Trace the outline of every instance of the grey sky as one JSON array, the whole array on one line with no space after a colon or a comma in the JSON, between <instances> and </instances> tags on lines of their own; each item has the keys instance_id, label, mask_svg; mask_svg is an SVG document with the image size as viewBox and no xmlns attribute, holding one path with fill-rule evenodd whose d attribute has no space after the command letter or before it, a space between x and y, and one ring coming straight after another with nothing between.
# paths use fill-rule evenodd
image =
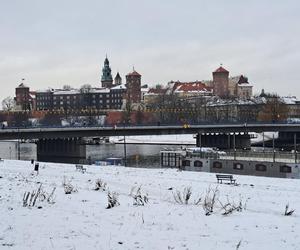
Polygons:
<instances>
[{"instance_id":1,"label":"grey sky","mask_svg":"<svg viewBox=\"0 0 300 250\"><path fill-rule=\"evenodd\" d=\"M27 83L33 90L60 86L67 84L77 87L87 83L99 87L101 68L107 52L114 76L118 69L123 79L126 73L131 72L133 64L142 77L143 83L153 85L174 80L191 81L196 80L211 79L211 73L221 62L231 75L245 74L254 85L254 91L259 92L263 87L267 91L300 96L300 76L298 69L300 62L300 43L299 20L300 1L294 0L251 0L246 1L236 0L185 0L80 0L53 0L49 1L35 0L2 0L0 4L0 77L1 88L0 99L14 94L14 89L20 82L20 78L25 78Z\"/></svg>"}]
</instances>

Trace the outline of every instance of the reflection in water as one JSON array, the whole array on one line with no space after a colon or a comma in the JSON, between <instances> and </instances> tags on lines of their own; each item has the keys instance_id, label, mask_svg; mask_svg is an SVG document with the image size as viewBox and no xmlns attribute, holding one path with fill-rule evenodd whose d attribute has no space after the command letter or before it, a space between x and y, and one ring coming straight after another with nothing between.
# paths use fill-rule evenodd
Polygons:
<instances>
[{"instance_id":1,"label":"reflection in water","mask_svg":"<svg viewBox=\"0 0 300 250\"><path fill-rule=\"evenodd\" d=\"M169 146L163 145L151 145L131 144L127 144L126 147L128 164L126 165L133 167L159 167L160 163L159 154L160 150ZM109 157L117 157L124 158L124 144L102 144L100 145L87 145L87 158L90 158L93 162L96 160L103 160ZM7 159L18 159L18 143L15 141L0 141L0 157ZM32 143L20 143L20 159L25 160L36 159L36 144Z\"/></svg>"}]
</instances>

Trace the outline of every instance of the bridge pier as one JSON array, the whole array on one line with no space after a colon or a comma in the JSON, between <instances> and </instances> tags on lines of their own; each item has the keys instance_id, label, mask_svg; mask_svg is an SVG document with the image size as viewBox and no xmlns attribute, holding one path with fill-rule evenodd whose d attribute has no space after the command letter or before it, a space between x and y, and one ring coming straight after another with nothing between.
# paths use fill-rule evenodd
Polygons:
<instances>
[{"instance_id":1,"label":"bridge pier","mask_svg":"<svg viewBox=\"0 0 300 250\"><path fill-rule=\"evenodd\" d=\"M275 142L276 147L280 147L284 148L289 149L299 150L300 136L300 132L294 131L296 132L279 132L278 134L278 138Z\"/></svg>"},{"instance_id":2,"label":"bridge pier","mask_svg":"<svg viewBox=\"0 0 300 250\"><path fill-rule=\"evenodd\" d=\"M79 163L86 160L86 145L82 143L82 138L72 138L68 139L42 139L38 140L37 145L37 161L51 162L74 163Z\"/></svg>"},{"instance_id":3,"label":"bridge pier","mask_svg":"<svg viewBox=\"0 0 300 250\"><path fill-rule=\"evenodd\" d=\"M241 149L249 149L251 148L250 139L250 135L246 133L229 134L211 133L198 133L196 137L196 143L197 147L214 147L222 149L234 149L232 148Z\"/></svg>"}]
</instances>

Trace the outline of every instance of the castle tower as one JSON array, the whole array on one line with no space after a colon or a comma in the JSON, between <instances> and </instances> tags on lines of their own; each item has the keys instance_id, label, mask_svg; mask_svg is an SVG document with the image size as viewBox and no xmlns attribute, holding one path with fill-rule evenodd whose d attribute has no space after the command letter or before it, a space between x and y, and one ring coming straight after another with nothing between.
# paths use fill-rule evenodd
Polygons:
<instances>
[{"instance_id":1,"label":"castle tower","mask_svg":"<svg viewBox=\"0 0 300 250\"><path fill-rule=\"evenodd\" d=\"M133 103L140 103L141 101L141 75L137 72L134 69L133 72L130 73L126 75L126 87L127 91L126 96L127 101Z\"/></svg>"},{"instance_id":2,"label":"castle tower","mask_svg":"<svg viewBox=\"0 0 300 250\"><path fill-rule=\"evenodd\" d=\"M22 82L17 88L16 86L15 93L16 97L15 98L16 104L19 108L21 110L31 110L30 97L30 92L29 87L28 87ZM23 78L22 81L24 80Z\"/></svg>"},{"instance_id":3,"label":"castle tower","mask_svg":"<svg viewBox=\"0 0 300 250\"><path fill-rule=\"evenodd\" d=\"M118 71L117 74L114 79L114 84L117 85L121 85L122 83L122 79Z\"/></svg>"},{"instance_id":4,"label":"castle tower","mask_svg":"<svg viewBox=\"0 0 300 250\"><path fill-rule=\"evenodd\" d=\"M229 94L229 71L228 71L222 67L222 64L218 69L213 72L213 88L214 94L220 97L227 97Z\"/></svg>"},{"instance_id":5,"label":"castle tower","mask_svg":"<svg viewBox=\"0 0 300 250\"><path fill-rule=\"evenodd\" d=\"M113 79L111 73L111 69L109 65L109 61L107 57L106 58L104 62L104 67L102 69L102 75L101 79L102 87L107 88L111 88L113 84Z\"/></svg>"}]
</instances>

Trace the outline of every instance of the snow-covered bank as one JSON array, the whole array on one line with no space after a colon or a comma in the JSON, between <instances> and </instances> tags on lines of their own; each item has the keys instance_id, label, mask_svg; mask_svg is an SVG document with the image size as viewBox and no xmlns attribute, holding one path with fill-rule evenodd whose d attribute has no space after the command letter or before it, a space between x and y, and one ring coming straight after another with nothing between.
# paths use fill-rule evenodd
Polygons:
<instances>
[{"instance_id":1,"label":"snow-covered bank","mask_svg":"<svg viewBox=\"0 0 300 250\"><path fill-rule=\"evenodd\" d=\"M76 170L74 165L40 163L40 175L32 174L32 167L29 162L13 161L0 162L0 249L133 249L236 249L239 243L238 249L299 249L300 243L299 233L300 229L299 211L300 203L300 180L282 179L243 176L235 176L238 186L222 184L217 186L215 175L210 173L192 172L181 172L171 169L138 169L119 167L112 167L86 166L86 173L82 173ZM23 207L23 195L25 191L37 190L41 183L47 198L55 186L54 203L38 199L35 207ZM107 191L95 191L95 180L100 178L106 183L110 191L118 193L119 206L107 210ZM204 198L209 188L213 189L218 188L219 196L215 204L214 212L210 216L206 216L203 207ZM178 190L182 191L186 187L192 187L192 198L188 205L175 203L174 194ZM142 194L149 198L149 202L142 206L133 205L134 199L129 195L133 187L141 186ZM224 205L229 201L237 205L242 201L242 211L235 211L227 216L221 215L224 211L219 201ZM78 191L69 195L65 194L62 183L67 181L72 183ZM283 216L285 207L287 203L297 211L291 216ZM197 206L193 202L201 197L202 199Z\"/></svg>"},{"instance_id":2,"label":"snow-covered bank","mask_svg":"<svg viewBox=\"0 0 300 250\"><path fill-rule=\"evenodd\" d=\"M194 136L191 134L186 134L182 135L161 135L141 136L126 136L126 143L135 144L152 144L171 145L195 145L196 143L196 139L192 137ZM117 136L119 137L110 137L110 142L115 143L123 143L125 137L121 136Z\"/></svg>"},{"instance_id":3,"label":"snow-covered bank","mask_svg":"<svg viewBox=\"0 0 300 250\"><path fill-rule=\"evenodd\" d=\"M196 135L190 134L185 134L181 135L162 135L140 136L126 136L126 143L139 144L153 144L174 145L195 145L196 143L196 138L193 137ZM272 140L274 134L274 139L278 138L278 133L269 132L265 132L263 136L263 133L250 133L254 136L251 139L251 143L262 143L264 139L266 141ZM117 136L119 137L110 137L110 142L115 143L123 143L125 137L121 136Z\"/></svg>"}]
</instances>

